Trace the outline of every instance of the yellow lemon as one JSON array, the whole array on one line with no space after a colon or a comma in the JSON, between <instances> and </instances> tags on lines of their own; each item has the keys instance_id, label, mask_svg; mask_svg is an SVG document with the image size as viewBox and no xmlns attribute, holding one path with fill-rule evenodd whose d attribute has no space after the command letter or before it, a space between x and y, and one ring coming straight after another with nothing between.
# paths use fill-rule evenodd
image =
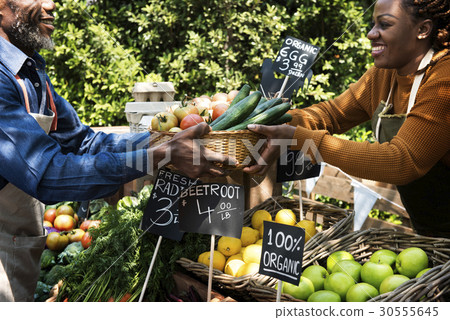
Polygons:
<instances>
[{"instance_id":1,"label":"yellow lemon","mask_svg":"<svg viewBox=\"0 0 450 320\"><path fill-rule=\"evenodd\" d=\"M254 244L259 238L259 231L249 227L244 227L243 226L240 241L241 239L242 246L247 246L251 244Z\"/></svg>"},{"instance_id":2,"label":"yellow lemon","mask_svg":"<svg viewBox=\"0 0 450 320\"><path fill-rule=\"evenodd\" d=\"M207 254L209 254L209 251L201 253L198 257L197 262L202 263L203 263L203 261Z\"/></svg>"},{"instance_id":3,"label":"yellow lemon","mask_svg":"<svg viewBox=\"0 0 450 320\"><path fill-rule=\"evenodd\" d=\"M236 277L245 276L243 275L252 274L259 272L259 267L260 267L259 263L244 263L239 269L236 275Z\"/></svg>"},{"instance_id":4,"label":"yellow lemon","mask_svg":"<svg viewBox=\"0 0 450 320\"><path fill-rule=\"evenodd\" d=\"M268 211L264 210L257 210L253 215L251 220L251 224L253 228L259 230L261 225L263 224L263 221L272 221L272 217L270 213Z\"/></svg>"},{"instance_id":5,"label":"yellow lemon","mask_svg":"<svg viewBox=\"0 0 450 320\"><path fill-rule=\"evenodd\" d=\"M315 221L307 220L306 219L298 222L296 225L297 226L302 228L305 229L305 243L317 233Z\"/></svg>"},{"instance_id":6,"label":"yellow lemon","mask_svg":"<svg viewBox=\"0 0 450 320\"><path fill-rule=\"evenodd\" d=\"M263 239L259 239L259 240L255 242L255 244L262 245L263 243Z\"/></svg>"},{"instance_id":7,"label":"yellow lemon","mask_svg":"<svg viewBox=\"0 0 450 320\"><path fill-rule=\"evenodd\" d=\"M228 263L233 260L243 260L243 258L242 253L238 253L238 254L233 255L227 258L226 263Z\"/></svg>"},{"instance_id":8,"label":"yellow lemon","mask_svg":"<svg viewBox=\"0 0 450 320\"><path fill-rule=\"evenodd\" d=\"M227 257L231 256L240 252L242 245L241 241L239 238L235 238L224 236L219 239L217 246L217 250Z\"/></svg>"},{"instance_id":9,"label":"yellow lemon","mask_svg":"<svg viewBox=\"0 0 450 320\"><path fill-rule=\"evenodd\" d=\"M244 246L242 247L241 248L241 249L239 253L239 254L243 255L244 250L245 252L246 247Z\"/></svg>"},{"instance_id":10,"label":"yellow lemon","mask_svg":"<svg viewBox=\"0 0 450 320\"><path fill-rule=\"evenodd\" d=\"M297 223L296 217L293 211L289 209L282 209L278 211L275 217L275 222L276 222L293 226Z\"/></svg>"},{"instance_id":11,"label":"yellow lemon","mask_svg":"<svg viewBox=\"0 0 450 320\"><path fill-rule=\"evenodd\" d=\"M216 250L215 250L213 254L213 268L216 269L217 269L223 272L226 261L226 257L220 252ZM206 256L204 258L202 263L208 266L209 268L210 260L210 252L208 251Z\"/></svg>"},{"instance_id":12,"label":"yellow lemon","mask_svg":"<svg viewBox=\"0 0 450 320\"><path fill-rule=\"evenodd\" d=\"M249 263L260 263L261 256L262 250L262 245L253 244L248 246L247 246L244 252L243 253L243 258L244 262Z\"/></svg>"},{"instance_id":13,"label":"yellow lemon","mask_svg":"<svg viewBox=\"0 0 450 320\"><path fill-rule=\"evenodd\" d=\"M225 265L224 272L225 273L232 276L236 276L241 266L245 264L245 262L241 260L237 259L233 259L235 260L230 261Z\"/></svg>"}]
</instances>

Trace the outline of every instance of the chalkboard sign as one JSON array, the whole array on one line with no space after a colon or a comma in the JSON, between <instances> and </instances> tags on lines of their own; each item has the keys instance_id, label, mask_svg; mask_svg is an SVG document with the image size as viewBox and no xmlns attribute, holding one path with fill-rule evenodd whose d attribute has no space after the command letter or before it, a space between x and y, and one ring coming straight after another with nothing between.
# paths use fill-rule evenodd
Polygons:
<instances>
[{"instance_id":1,"label":"chalkboard sign","mask_svg":"<svg viewBox=\"0 0 450 320\"><path fill-rule=\"evenodd\" d=\"M144 212L141 224L141 229L173 240L180 241L184 234L179 227L179 219L178 204L180 195L183 190L195 184L197 181L171 171L167 169L159 169L151 194Z\"/></svg>"},{"instance_id":2,"label":"chalkboard sign","mask_svg":"<svg viewBox=\"0 0 450 320\"><path fill-rule=\"evenodd\" d=\"M276 278L283 281L288 282L295 285L299 284L302 271L302 262L304 246L305 230L299 227L278 223L268 221L264 221L264 229L262 250L259 273Z\"/></svg>"},{"instance_id":3,"label":"chalkboard sign","mask_svg":"<svg viewBox=\"0 0 450 320\"><path fill-rule=\"evenodd\" d=\"M77 212L77 217L78 215L79 219L84 220L82 219L87 219L89 214L89 209L90 201L84 201L82 202L81 202L80 206Z\"/></svg>"},{"instance_id":4,"label":"chalkboard sign","mask_svg":"<svg viewBox=\"0 0 450 320\"><path fill-rule=\"evenodd\" d=\"M279 157L277 164L277 182L294 181L298 180L302 180L319 176L321 168L320 164L313 164L304 154L301 150L289 150Z\"/></svg>"},{"instance_id":5,"label":"chalkboard sign","mask_svg":"<svg viewBox=\"0 0 450 320\"><path fill-rule=\"evenodd\" d=\"M307 77L310 69L314 62L316 57L319 52L320 48L303 41L290 36L287 36L281 48L273 65L274 70L290 77L294 77L303 79Z\"/></svg>"},{"instance_id":6,"label":"chalkboard sign","mask_svg":"<svg viewBox=\"0 0 450 320\"><path fill-rule=\"evenodd\" d=\"M205 184L198 184L182 191L180 197L179 205L180 219L180 229L187 232L192 232L205 234L226 236L240 238L242 230L243 220L243 215L245 207L244 190L243 186L230 184L210 183Z\"/></svg>"}]
</instances>

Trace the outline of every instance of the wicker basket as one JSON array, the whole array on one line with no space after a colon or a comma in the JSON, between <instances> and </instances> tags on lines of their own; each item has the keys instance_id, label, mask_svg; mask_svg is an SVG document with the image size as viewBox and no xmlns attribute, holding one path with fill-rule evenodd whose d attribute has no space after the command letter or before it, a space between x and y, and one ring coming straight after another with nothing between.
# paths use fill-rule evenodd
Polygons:
<instances>
[{"instance_id":1,"label":"wicker basket","mask_svg":"<svg viewBox=\"0 0 450 320\"><path fill-rule=\"evenodd\" d=\"M303 207L306 217L322 224L323 231L318 233L309 240L305 246L305 251L319 245L329 239L333 239L346 234L351 231L353 224L354 212L336 207L332 205L325 204L308 199L303 199ZM247 287L251 279L261 285L270 287L275 285L277 279L260 274L248 275L237 278L214 269L212 282L216 285L223 291L230 290L229 295L238 297L247 301L251 298L248 294ZM263 209L269 211L273 217L281 208L288 208L293 210L298 218L299 210L299 205L298 201L281 196L270 198L244 213L244 226L250 226L253 213ZM185 269L192 272L203 280L207 282L209 271L208 266L185 258L181 258L177 262Z\"/></svg>"},{"instance_id":2,"label":"wicker basket","mask_svg":"<svg viewBox=\"0 0 450 320\"><path fill-rule=\"evenodd\" d=\"M358 262L363 263L368 260L373 252L380 249L388 249L398 253L402 250L411 247L420 247L427 253L432 269L420 278L407 281L395 290L373 298L369 301L442 301L444 295L449 293L450 285L450 239L428 237L395 231L394 229L368 229L347 234L338 239L330 240L304 253L303 268L313 264L325 265L327 257L334 251L343 250L350 252ZM265 285L252 279L247 288L251 296L258 301L276 301L276 293L275 284ZM282 294L282 301L300 301L287 294Z\"/></svg>"},{"instance_id":3,"label":"wicker basket","mask_svg":"<svg viewBox=\"0 0 450 320\"><path fill-rule=\"evenodd\" d=\"M255 161L254 156L258 151L258 146L262 146L257 142L261 139L266 139L265 136L256 133L249 130L238 130L236 131L214 131L204 135L201 139L202 144L207 148L213 151L226 155L232 156L238 161L238 165L224 165L220 163L216 164L218 166L223 167L229 170L239 170ZM151 130L150 146L155 146L168 141L176 134L175 132L161 131L155 131Z\"/></svg>"}]
</instances>

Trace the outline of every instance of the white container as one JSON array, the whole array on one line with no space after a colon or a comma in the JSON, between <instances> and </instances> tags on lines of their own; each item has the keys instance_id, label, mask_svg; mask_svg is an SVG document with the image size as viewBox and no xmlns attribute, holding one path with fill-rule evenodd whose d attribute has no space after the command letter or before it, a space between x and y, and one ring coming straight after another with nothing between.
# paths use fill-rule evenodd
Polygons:
<instances>
[{"instance_id":1,"label":"white container","mask_svg":"<svg viewBox=\"0 0 450 320\"><path fill-rule=\"evenodd\" d=\"M137 82L133 88L132 95L136 102L144 102L148 101L155 102L161 101L168 102L174 100L175 91L172 82Z\"/></svg>"}]
</instances>

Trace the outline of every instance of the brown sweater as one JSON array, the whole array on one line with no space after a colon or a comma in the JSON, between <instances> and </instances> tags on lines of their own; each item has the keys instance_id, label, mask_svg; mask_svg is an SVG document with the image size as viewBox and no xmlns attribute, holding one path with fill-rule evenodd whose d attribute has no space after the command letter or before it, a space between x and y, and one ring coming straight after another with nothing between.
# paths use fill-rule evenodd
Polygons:
<instances>
[{"instance_id":1,"label":"brown sweater","mask_svg":"<svg viewBox=\"0 0 450 320\"><path fill-rule=\"evenodd\" d=\"M293 117L291 124L297 126L294 136L297 145L292 149L301 149L306 139L312 139L317 147L323 161L340 168L348 174L363 178L400 185L406 184L426 174L438 161L442 161L446 166L450 167L450 56L446 56L437 62L435 66L428 68L417 94L415 104L398 133L391 141L382 144L376 143L348 141L331 135L344 133L351 128L372 118L374 112L381 100L386 101L392 82L397 78L390 101L394 106L394 114L406 113L409 95L414 76L399 76L395 70L381 69L372 66L357 83L351 84L343 94L332 100L313 105L307 108L291 110Z\"/></svg>"}]
</instances>

